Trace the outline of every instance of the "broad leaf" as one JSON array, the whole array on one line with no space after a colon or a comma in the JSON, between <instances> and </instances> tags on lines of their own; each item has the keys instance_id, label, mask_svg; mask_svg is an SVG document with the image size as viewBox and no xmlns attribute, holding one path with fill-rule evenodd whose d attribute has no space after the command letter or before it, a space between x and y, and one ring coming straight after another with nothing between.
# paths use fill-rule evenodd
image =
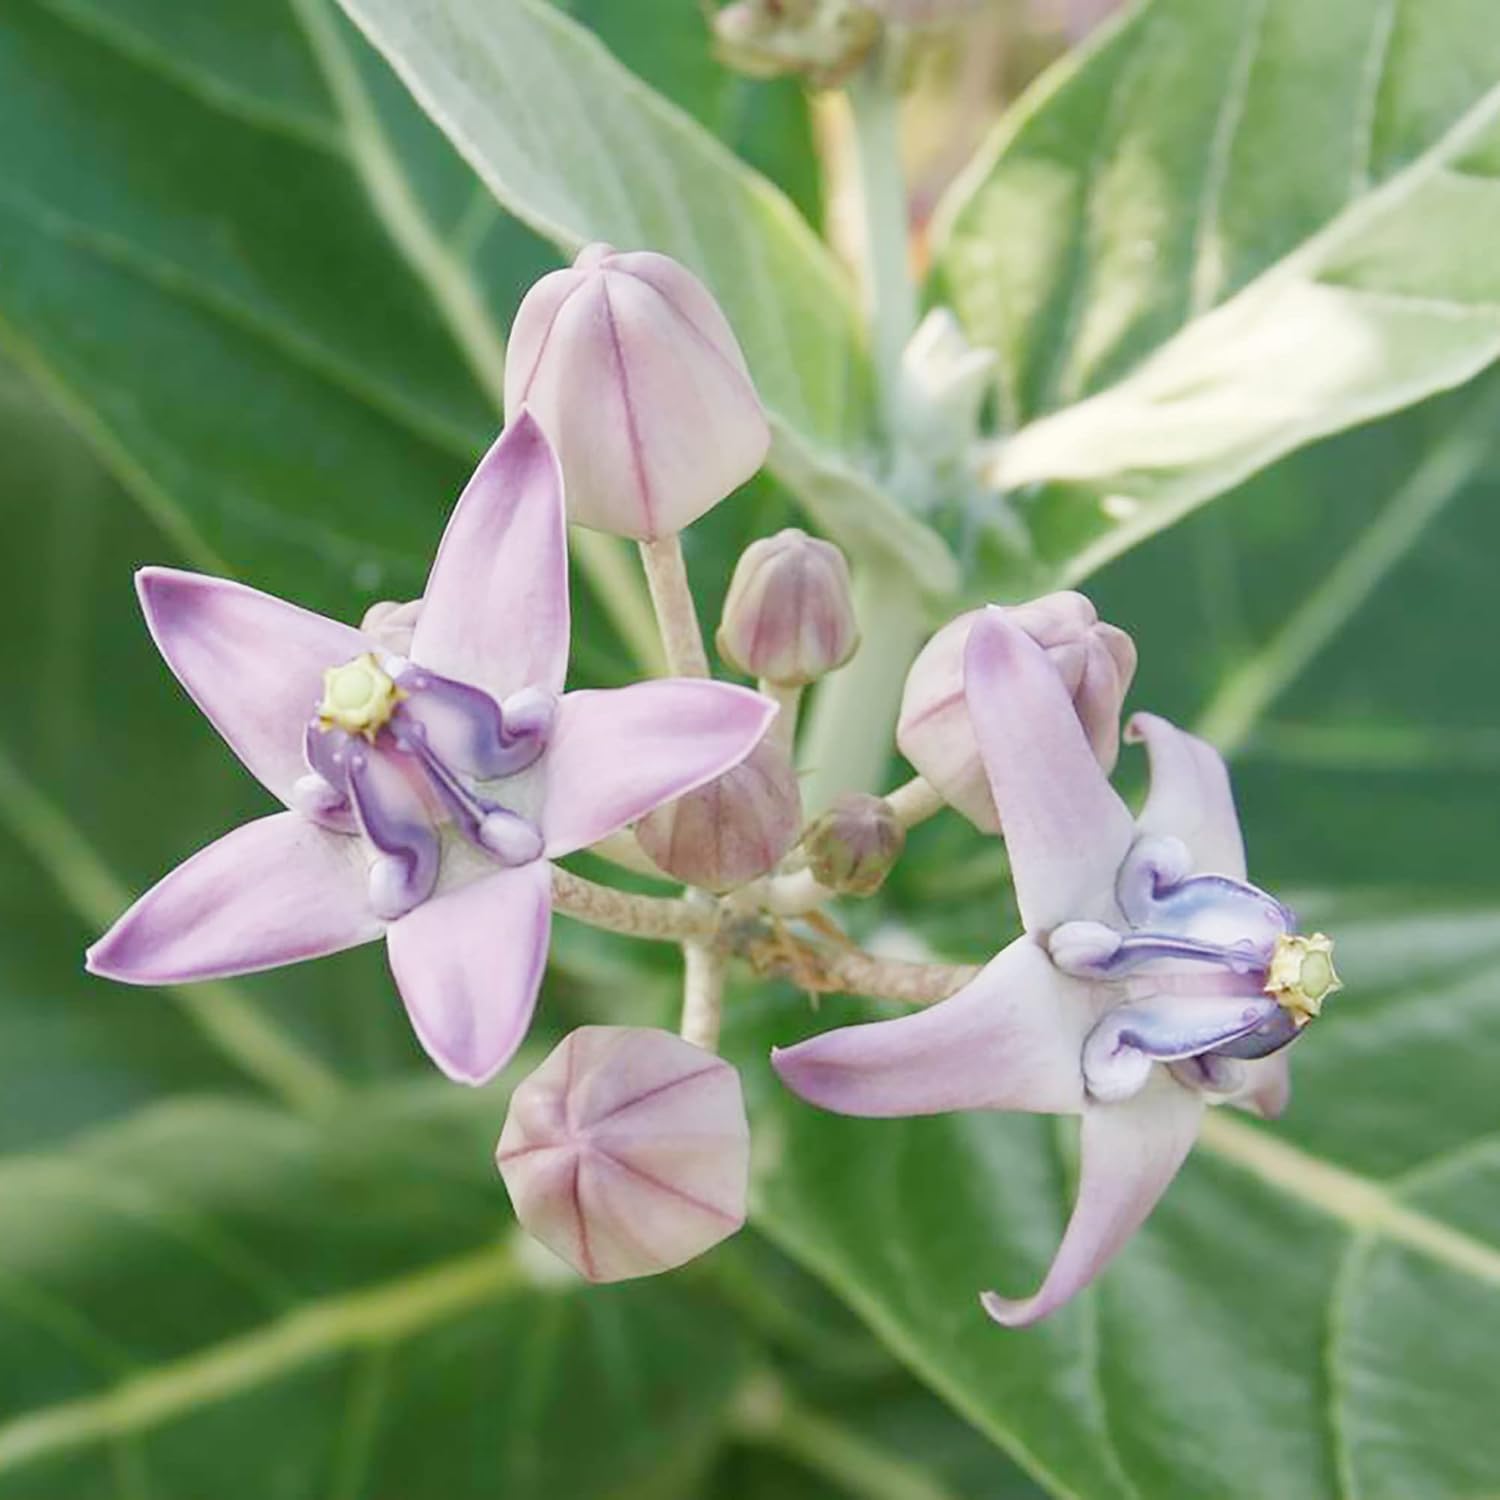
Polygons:
<instances>
[{"instance_id":1,"label":"broad leaf","mask_svg":"<svg viewBox=\"0 0 1500 1500\"><path fill-rule=\"evenodd\" d=\"M724 1317L680 1282L590 1291L519 1247L488 1155L496 1127L476 1096L443 1087L310 1126L253 1107L205 1102L164 1106L61 1155L16 1160L0 1168L0 1199L7 1228L0 1251L0 1317L7 1357L0 1372L0 1496L31 1497L131 1492L166 1497L368 1497L687 1496L712 1455L743 1368L743 1348Z\"/></svg>"},{"instance_id":2,"label":"broad leaf","mask_svg":"<svg viewBox=\"0 0 1500 1500\"><path fill-rule=\"evenodd\" d=\"M869 409L862 345L849 286L826 250L788 201L686 117L624 70L592 36L538 0L417 0L343 0L346 7L503 205L569 252L594 239L671 253L701 274L727 309L776 429L771 465L829 532L858 551L898 555L923 584L942 590L954 584L953 561L939 538L882 494L850 459L867 440Z\"/></svg>"},{"instance_id":3,"label":"broad leaf","mask_svg":"<svg viewBox=\"0 0 1500 1500\"><path fill-rule=\"evenodd\" d=\"M1500 1160L1491 1138L1500 1031L1500 913L1359 917L1309 906L1308 915L1336 924L1348 987L1299 1050L1292 1112L1274 1127L1217 1111L1183 1173L1136 1242L1077 1304L1028 1332L1006 1332L984 1318L976 1293L989 1286L1014 1295L1035 1286L1062 1231L1073 1172L1067 1133L1053 1120L980 1114L908 1121L858 1121L826 1116L790 1098L756 1056L811 1029L802 1002L766 1003L740 1040L756 1083L760 1225L839 1290L906 1361L1055 1493L1081 1497L1327 1500L1329 1496L1456 1497L1488 1492L1500 1467L1493 1408L1493 1345L1500 1332ZM823 1005L818 1027L867 1017L869 1009L845 1002Z\"/></svg>"},{"instance_id":4,"label":"broad leaf","mask_svg":"<svg viewBox=\"0 0 1500 1500\"><path fill-rule=\"evenodd\" d=\"M1467 380L1500 354L1500 269L1483 248L1500 222L1500 20L1483 0L1426 0L1419 5L1338 0L1311 9L1299 0L1148 0L1082 58L1068 62L1024 102L953 198L938 258L942 278L973 335L1001 353L1012 436L997 451L993 477L1007 491L1049 482L1040 496L1025 501L1042 569L1074 579L1295 447Z\"/></svg>"},{"instance_id":5,"label":"broad leaf","mask_svg":"<svg viewBox=\"0 0 1500 1500\"><path fill-rule=\"evenodd\" d=\"M1422 900L1500 898L1494 829L1481 810L1500 806L1500 697L1484 687L1493 676L1493 641L1486 625L1500 526L1498 498L1500 381L1491 373L1467 389L1372 429L1325 443L1290 459L1101 574L1094 592L1102 610L1131 627L1142 653L1133 701L1198 727L1231 753L1238 797L1259 876L1270 885L1401 892Z\"/></svg>"},{"instance_id":6,"label":"broad leaf","mask_svg":"<svg viewBox=\"0 0 1500 1500\"><path fill-rule=\"evenodd\" d=\"M505 326L528 281L555 262L555 253L504 213L329 0L270 6L232 0L190 13L160 0L23 0L0 16L0 133L15 144L0 191L0 345L47 389L115 474L169 535L178 560L240 575L309 604L352 616L372 598L409 595L418 588L447 507L497 426ZM733 124L721 69L715 94L704 68L688 92L693 106ZM756 138L761 160L782 170L801 139L781 126Z\"/></svg>"}]
</instances>

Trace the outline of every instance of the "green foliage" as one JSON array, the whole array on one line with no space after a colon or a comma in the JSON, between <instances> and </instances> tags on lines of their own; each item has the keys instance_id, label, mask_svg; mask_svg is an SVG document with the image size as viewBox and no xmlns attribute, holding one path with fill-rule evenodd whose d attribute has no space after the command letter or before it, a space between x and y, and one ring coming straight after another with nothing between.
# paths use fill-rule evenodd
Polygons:
<instances>
[{"instance_id":1,"label":"green foliage","mask_svg":"<svg viewBox=\"0 0 1500 1500\"><path fill-rule=\"evenodd\" d=\"M0 613L10 643L0 771L0 1500L102 1495L591 1500L933 1500L1472 1497L1497 1487L1493 1350L1500 1328L1500 1161L1492 1142L1500 1027L1500 723L1490 611L1497 548L1494 378L1335 437L1469 378L1500 351L1494 229L1500 28L1487 1L1149 0L1032 91L944 210L933 288L1002 359L1005 505L1025 523L1029 554L989 508L953 531L973 591L1081 577L1143 649L1135 702L1199 726L1231 751L1256 874L1337 934L1348 987L1297 1053L1294 1107L1275 1127L1219 1115L1157 1216L1096 1290L1035 1331L1005 1334L982 1318L975 1293L1031 1286L1059 1237L1075 1168L1065 1127L1002 1116L861 1123L814 1113L773 1085L765 1049L869 1011L743 986L729 1036L753 1097L758 1227L686 1274L639 1287L585 1291L521 1249L489 1159L507 1083L469 1094L430 1081L377 951L171 995L118 989L81 973L80 949L135 889L265 801L160 669L128 588L131 567L158 560L228 571L341 616L417 589L450 499L495 427L506 324L526 284L587 238L652 245L692 263L728 306L776 418L775 471L695 527L686 544L706 620L744 543L805 510L860 555L892 559L938 594L956 586L955 554L885 489L852 287L813 232L820 200L806 104L791 85L749 84L713 63L691 1L348 0L394 71L329 1L14 0L0 19L0 349L0 499L8 537ZM886 892L845 917L977 961L1014 930L1000 848L949 816L921 829ZM561 924L536 1046L576 1021L665 1019L676 956ZM581 589L575 675L614 682L631 671L616 627Z\"/></svg>"},{"instance_id":2,"label":"green foliage","mask_svg":"<svg viewBox=\"0 0 1500 1500\"><path fill-rule=\"evenodd\" d=\"M818 1113L781 1090L763 1061L767 1046L872 1014L868 1005L828 1001L813 1021L799 1002L762 997L744 1007L736 1050L757 1093L758 1223L834 1286L902 1357L1057 1495L1324 1499L1330 1495L1451 1496L1482 1494L1500 1468L1493 1422L1493 1341L1500 1326L1500 1157L1491 1134L1493 1081L1500 1061L1500 919L1495 912L1359 915L1356 907L1305 904L1307 918L1336 928L1348 989L1297 1054L1294 1107L1274 1131L1216 1112L1186 1169L1136 1241L1090 1294L1024 1335L1002 1333L979 1312L977 1293L991 1287L1018 1296L1038 1282L1065 1223L1072 1178L1071 1132L1052 1119L979 1114L896 1121L846 1120Z\"/></svg>"},{"instance_id":3,"label":"green foliage","mask_svg":"<svg viewBox=\"0 0 1500 1500\"><path fill-rule=\"evenodd\" d=\"M1074 580L1294 448L1467 380L1500 354L1500 272L1484 247L1500 220L1500 31L1483 0L1435 0L1415 6L1347 0L1310 7L1297 0L1153 0L1043 85L1009 119L948 204L937 264L971 334L1001 355L1008 425L1019 430L998 456L994 477L1007 488L1049 485L1025 505L1041 567Z\"/></svg>"}]
</instances>

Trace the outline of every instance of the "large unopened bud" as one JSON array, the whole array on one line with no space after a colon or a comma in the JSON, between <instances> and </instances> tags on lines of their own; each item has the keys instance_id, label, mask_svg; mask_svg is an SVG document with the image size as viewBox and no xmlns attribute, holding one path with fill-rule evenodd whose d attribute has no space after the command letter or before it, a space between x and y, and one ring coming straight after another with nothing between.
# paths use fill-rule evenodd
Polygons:
<instances>
[{"instance_id":1,"label":"large unopened bud","mask_svg":"<svg viewBox=\"0 0 1500 1500\"><path fill-rule=\"evenodd\" d=\"M730 890L770 872L793 845L801 827L800 792L787 749L766 739L737 766L710 783L651 812L634 827L640 845L659 868L687 884L715 891Z\"/></svg>"},{"instance_id":2,"label":"large unopened bud","mask_svg":"<svg viewBox=\"0 0 1500 1500\"><path fill-rule=\"evenodd\" d=\"M668 1271L703 1253L741 1228L745 1219L749 1163L749 1131L739 1078L731 1065L663 1030L590 1025L571 1032L514 1092L495 1156L521 1226L592 1282L611 1282Z\"/></svg>"},{"instance_id":3,"label":"large unopened bud","mask_svg":"<svg viewBox=\"0 0 1500 1500\"><path fill-rule=\"evenodd\" d=\"M886 799L866 794L844 794L812 824L804 836L803 844L811 873L820 884L839 893L863 896L878 891L903 851L907 833Z\"/></svg>"},{"instance_id":4,"label":"large unopened bud","mask_svg":"<svg viewBox=\"0 0 1500 1500\"><path fill-rule=\"evenodd\" d=\"M618 253L606 244L585 247L570 268L550 273L530 288L512 326L506 369L505 402L508 420L525 404L551 440L563 469L569 519L597 529L642 540L673 534L688 525L752 476L763 462L769 445L769 428L735 335L717 302L698 279L674 260L653 252Z\"/></svg>"},{"instance_id":5,"label":"large unopened bud","mask_svg":"<svg viewBox=\"0 0 1500 1500\"><path fill-rule=\"evenodd\" d=\"M804 686L849 661L860 641L853 605L849 573L843 553L832 543L811 537L797 528L789 528L750 544L737 563L726 599L716 641L721 656L738 670L780 686Z\"/></svg>"},{"instance_id":6,"label":"large unopened bud","mask_svg":"<svg viewBox=\"0 0 1500 1500\"><path fill-rule=\"evenodd\" d=\"M939 793L983 831L996 833L1001 827L967 711L964 695L964 653L970 630L983 611L964 613L939 631L920 652L907 677L897 732L898 747ZM1136 650L1128 634L1099 620L1093 604L1081 594L1065 590L1006 610L1007 617L1043 647L1070 693L1094 753L1107 772L1113 768L1119 752L1121 706L1136 669Z\"/></svg>"}]
</instances>

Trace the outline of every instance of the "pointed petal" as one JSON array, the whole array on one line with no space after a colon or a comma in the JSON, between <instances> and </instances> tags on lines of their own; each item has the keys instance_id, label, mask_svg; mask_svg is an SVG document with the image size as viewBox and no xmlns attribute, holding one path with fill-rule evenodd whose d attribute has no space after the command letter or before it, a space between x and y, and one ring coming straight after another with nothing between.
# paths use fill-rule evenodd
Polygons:
<instances>
[{"instance_id":1,"label":"pointed petal","mask_svg":"<svg viewBox=\"0 0 1500 1500\"><path fill-rule=\"evenodd\" d=\"M773 702L759 694L736 686L685 679L663 679L614 690L573 692L562 699L544 763L546 770L546 798L542 821L549 858L592 844L665 803L711 781L742 761L759 742L777 712Z\"/></svg>"},{"instance_id":2,"label":"pointed petal","mask_svg":"<svg viewBox=\"0 0 1500 1500\"><path fill-rule=\"evenodd\" d=\"M1028 1299L1010 1300L988 1291L980 1299L992 1319L1008 1327L1024 1327L1052 1313L1090 1283L1144 1222L1172 1180L1195 1140L1204 1107L1201 1098L1159 1069L1144 1090L1125 1102L1090 1107L1083 1116L1081 1144L1082 1167L1078 1198L1061 1245L1040 1290Z\"/></svg>"},{"instance_id":3,"label":"pointed petal","mask_svg":"<svg viewBox=\"0 0 1500 1500\"><path fill-rule=\"evenodd\" d=\"M513 1056L529 1026L546 963L550 932L550 865L541 860L499 871L430 899L389 927L388 959L418 1039L443 1072L456 1081L477 1085L490 1079Z\"/></svg>"},{"instance_id":4,"label":"pointed petal","mask_svg":"<svg viewBox=\"0 0 1500 1500\"><path fill-rule=\"evenodd\" d=\"M1011 1109L1050 1113L1078 1112L1085 1107L1080 1058L1084 1038L1095 1020L1087 986L1061 975L1033 939L1023 937L1004 950L964 989L925 1010L893 1020L836 1029L771 1055L783 1083L803 1099L835 1112L861 1116L903 1116L973 1109Z\"/></svg>"},{"instance_id":5,"label":"pointed petal","mask_svg":"<svg viewBox=\"0 0 1500 1500\"><path fill-rule=\"evenodd\" d=\"M322 698L322 672L371 649L371 643L356 630L238 583L169 568L147 567L137 573L137 589L150 633L175 676L249 770L281 801L289 803L295 782L307 772L303 754L304 729Z\"/></svg>"},{"instance_id":6,"label":"pointed petal","mask_svg":"<svg viewBox=\"0 0 1500 1500\"><path fill-rule=\"evenodd\" d=\"M357 839L325 831L295 813L280 813L241 826L195 854L137 900L87 953L87 969L98 975L135 984L175 984L264 970L345 949L378 938L383 927L366 900L363 854Z\"/></svg>"},{"instance_id":7,"label":"pointed petal","mask_svg":"<svg viewBox=\"0 0 1500 1500\"><path fill-rule=\"evenodd\" d=\"M1043 931L1070 919L1119 920L1114 897L1115 876L1136 835L1133 820L1098 765L1065 686L1041 647L993 607L972 628L965 660L966 697L1006 841L1023 922L1029 931Z\"/></svg>"},{"instance_id":8,"label":"pointed petal","mask_svg":"<svg viewBox=\"0 0 1500 1500\"><path fill-rule=\"evenodd\" d=\"M566 669L570 625L562 474L543 431L523 407L480 462L451 515L430 574L411 646L411 660L449 677L480 688L498 700L525 686L561 691Z\"/></svg>"},{"instance_id":9,"label":"pointed petal","mask_svg":"<svg viewBox=\"0 0 1500 1500\"><path fill-rule=\"evenodd\" d=\"M1145 744L1150 762L1150 792L1138 822L1142 833L1180 838L1190 851L1195 871L1221 874L1244 880L1247 861L1225 761L1210 744L1155 715L1137 712L1126 727L1127 742Z\"/></svg>"}]
</instances>

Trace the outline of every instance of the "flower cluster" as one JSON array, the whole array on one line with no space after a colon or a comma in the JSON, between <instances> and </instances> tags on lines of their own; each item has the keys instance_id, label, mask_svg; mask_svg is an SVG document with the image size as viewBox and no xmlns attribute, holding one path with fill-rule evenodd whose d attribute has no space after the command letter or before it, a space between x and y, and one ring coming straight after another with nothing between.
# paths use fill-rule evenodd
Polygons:
<instances>
[{"instance_id":1,"label":"flower cluster","mask_svg":"<svg viewBox=\"0 0 1500 1500\"><path fill-rule=\"evenodd\" d=\"M1228 1102L1274 1116L1288 1100L1287 1052L1339 985L1326 936L1298 933L1292 912L1249 880L1225 766L1210 746L1151 714L1135 714L1124 736L1147 747L1153 781L1137 817L1109 786L1137 656L1132 641L1075 592L965 613L938 630L910 667L895 737L919 776L885 797L852 788L806 823L794 761L798 696L852 659L861 644L847 562L836 546L792 528L753 543L738 561L715 638L721 658L757 687L712 681L676 536L753 474L768 453L768 426L729 320L700 281L666 256L594 246L532 288L516 316L506 375L507 424L454 505L420 600L373 605L355 628L239 584L167 568L145 568L136 580L147 625L173 674L281 809L232 831L190 857L137 901L87 953L91 972L133 984L176 984L267 969L381 939L418 1042L450 1079L482 1085L510 1061L527 1032L547 965L553 910L625 934L681 944L686 972L682 1032L594 1025L572 1032L513 1093L496 1158L521 1224L589 1280L607 1281L672 1269L736 1231L745 1220L750 1140L737 1072L715 1055L727 965L738 955L808 986L938 1003L895 1020L831 1030L773 1055L789 1089L822 1108L871 1117L996 1108L1081 1116L1083 1165L1077 1206L1050 1272L1031 1298L984 1297L994 1319L1016 1326L1049 1314L1089 1282L1143 1220L1184 1159L1207 1105ZM836 897L873 895L902 857L909 827L946 804L1006 844L1024 931L954 994L944 974L857 952L821 907ZM684 674L612 690L565 690L570 642L567 521L640 542L665 641ZM685 896L642 896L591 882L553 862L587 849L691 888Z\"/></svg>"}]
</instances>

